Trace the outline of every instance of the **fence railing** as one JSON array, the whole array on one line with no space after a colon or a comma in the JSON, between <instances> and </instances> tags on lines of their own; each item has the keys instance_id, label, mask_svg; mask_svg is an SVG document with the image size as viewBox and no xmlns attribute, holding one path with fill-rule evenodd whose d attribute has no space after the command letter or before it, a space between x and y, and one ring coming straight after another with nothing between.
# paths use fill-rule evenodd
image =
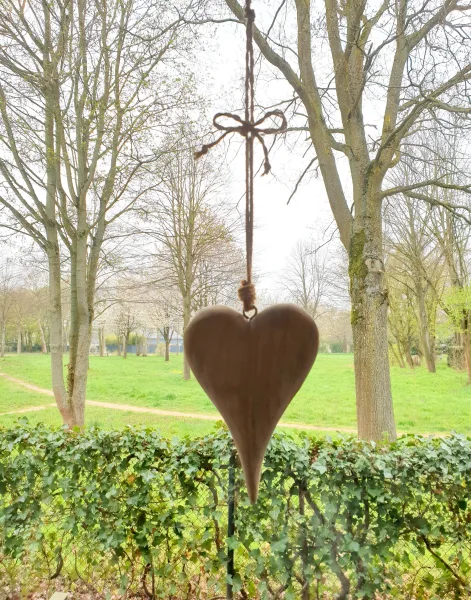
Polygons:
<instances>
[{"instance_id":1,"label":"fence railing","mask_svg":"<svg viewBox=\"0 0 471 600\"><path fill-rule=\"evenodd\" d=\"M378 446L349 439L333 442L276 435L266 456L258 503L250 506L231 441L224 429L202 439L170 441L160 438L156 431L130 428L116 433L93 430L81 434L24 425L12 430L0 429L0 598L27 597L32 592L74 591L74 598L148 597L179 600L227 598L294 599L304 600L361 598L450 599L471 597L471 441L461 436L437 440L408 437L390 446Z\"/></svg>"}]
</instances>

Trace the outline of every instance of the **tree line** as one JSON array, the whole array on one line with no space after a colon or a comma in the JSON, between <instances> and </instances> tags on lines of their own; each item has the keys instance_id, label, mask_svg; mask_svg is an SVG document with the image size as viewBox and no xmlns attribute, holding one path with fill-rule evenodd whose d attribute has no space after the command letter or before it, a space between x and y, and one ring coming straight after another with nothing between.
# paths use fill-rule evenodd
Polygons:
<instances>
[{"instance_id":1,"label":"tree line","mask_svg":"<svg viewBox=\"0 0 471 600\"><path fill-rule=\"evenodd\" d=\"M242 252L229 223L221 213L216 220L217 206L202 198L199 207L193 206L195 223L205 217L208 229L185 230L189 222L186 205L192 195L184 194L181 201L168 206L169 223L178 224L179 214L182 218L180 239L174 234L150 256L147 268L137 273L130 267L107 278L95 298L95 317L92 327L91 351L103 357L112 351L125 358L130 345L138 356L147 356L149 337L158 345L152 349L170 360L170 347L179 338L177 353L183 348L184 317L187 304L191 315L204 306L227 304L237 307L235 295L240 275L244 269ZM450 215L441 207L423 207L406 198L400 206L386 210L385 219L387 223L385 249L389 296L388 335L391 363L411 368L423 363L431 373L435 373L437 359L446 354L449 366L469 371L466 338L469 333L466 327L469 310L470 230L464 221ZM348 301L348 278L345 252L335 239L324 242L321 233L314 233L296 243L282 268L276 293L260 292L259 303L261 308L278 302L291 301L303 308L319 323L321 352L352 352L353 342ZM49 352L50 342L47 286L28 267L22 272L5 261L0 266L0 353L28 351ZM168 261L167 250L186 247L190 238L200 249L193 276L189 277L181 251L177 262ZM64 352L68 352L70 309L67 303L68 293L65 288L62 303ZM216 234L207 235L212 221L207 215L214 212ZM186 276L188 287L179 287L178 280ZM186 369L183 378L188 379L191 373Z\"/></svg>"},{"instance_id":2,"label":"tree line","mask_svg":"<svg viewBox=\"0 0 471 600\"><path fill-rule=\"evenodd\" d=\"M434 373L436 369L437 344L445 342L450 365L467 370L469 384L471 380L471 223L466 215L449 208L456 204L469 210L471 206L468 191L447 184L450 170L460 174L464 164L469 164L467 149L456 135L449 138L442 136L435 130L432 135L418 135L423 144L420 168L442 181L442 186L431 187L429 192L434 202L420 203L415 191L403 194L400 203L388 204L385 210L386 234L386 266L389 294L389 344L394 358L401 367L414 367L413 353L422 358L429 372ZM401 181L410 182L412 189L417 177L417 164L406 160L396 175Z\"/></svg>"},{"instance_id":3,"label":"tree line","mask_svg":"<svg viewBox=\"0 0 471 600\"><path fill-rule=\"evenodd\" d=\"M244 26L244 8L235 0L215 4L197 0L180 0L171 4L162 1L70 0L55 2L0 0L0 203L2 236L28 236L41 252L47 266L48 324L54 396L66 424L83 427L89 351L93 325L110 306L119 303L118 288L126 285L136 306L148 297L148 287L168 290L169 300L163 310L169 311L176 292L184 329L195 308L225 299L242 258L237 242L238 212L229 210L215 158L196 164L192 157L195 145L210 131L203 118L205 100L198 93L198 60L204 28ZM295 188L317 168L322 178L345 255L341 277L330 262L323 265L314 247L307 251L317 262L314 272L340 284L350 301L359 436L367 439L396 438L389 370L389 353L401 364L411 362L414 334L428 368L432 371L440 313L453 322L457 360L470 365L469 318L469 241L461 223L470 224L469 146L466 142L470 115L468 82L471 77L471 48L466 23L471 7L452 0L428 2L426 11L419 0L339 3L328 0L319 5L304 0L260 8L254 35L267 77L281 81L277 102L290 116L290 126L282 141L292 140L307 160ZM290 298L313 311L319 309L324 288L319 283L310 288L288 286ZM64 379L64 337L68 342L68 368Z\"/></svg>"}]
</instances>

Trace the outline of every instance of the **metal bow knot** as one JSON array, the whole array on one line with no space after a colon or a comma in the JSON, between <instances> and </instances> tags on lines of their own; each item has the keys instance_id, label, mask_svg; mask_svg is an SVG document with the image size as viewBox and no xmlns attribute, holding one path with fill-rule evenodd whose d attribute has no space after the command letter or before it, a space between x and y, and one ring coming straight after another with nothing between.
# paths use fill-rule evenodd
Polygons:
<instances>
[{"instance_id":1,"label":"metal bow knot","mask_svg":"<svg viewBox=\"0 0 471 600\"><path fill-rule=\"evenodd\" d=\"M257 139L260 143L263 149L264 155L264 170L263 175L268 174L271 169L271 165L269 161L269 154L263 136L268 135L274 135L285 132L287 125L287 121L284 113L280 110L274 110L266 113L258 120L254 122L244 120L236 114L230 113L217 113L213 119L213 124L216 129L224 132L221 136L211 143L203 145L200 151L195 153L195 158L199 158L206 154L213 147L223 140L228 134L237 133L247 139L251 137ZM281 125L277 127L260 127L268 118L274 118L281 119ZM219 122L220 118L227 118L237 122L241 125L225 125Z\"/></svg>"}]
</instances>

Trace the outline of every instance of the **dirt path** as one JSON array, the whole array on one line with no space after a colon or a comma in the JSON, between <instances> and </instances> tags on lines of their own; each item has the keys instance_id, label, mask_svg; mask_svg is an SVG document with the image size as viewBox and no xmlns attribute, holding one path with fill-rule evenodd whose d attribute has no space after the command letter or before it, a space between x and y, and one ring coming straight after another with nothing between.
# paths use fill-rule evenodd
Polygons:
<instances>
[{"instance_id":1,"label":"dirt path","mask_svg":"<svg viewBox=\"0 0 471 600\"><path fill-rule=\"evenodd\" d=\"M128 412L154 414L165 417L173 417L217 422L223 419L219 415L215 415L200 413L191 413L150 408L124 404L87 400L87 405L92 406ZM286 428L313 431L325 431L351 433L356 433L356 430L352 428L332 427L324 427L305 424L291 423L280 422L279 426ZM0 376L7 380L32 391L53 397L53 391L33 385L8 375L0 372ZM55 403L41 406L36 406L0 414L19 414L27 412L34 412L57 406Z\"/></svg>"},{"instance_id":2,"label":"dirt path","mask_svg":"<svg viewBox=\"0 0 471 600\"><path fill-rule=\"evenodd\" d=\"M54 404L48 404L50 405L34 406L7 412L1 413L0 412L0 417L4 415L19 414L33 412L35 412L47 409L51 407L52 406L57 406Z\"/></svg>"},{"instance_id":3,"label":"dirt path","mask_svg":"<svg viewBox=\"0 0 471 600\"><path fill-rule=\"evenodd\" d=\"M172 417L208 421L222 421L222 416L200 413L190 413L142 407L132 405L86 400L87 405L126 412L154 414L165 417ZM316 426L307 424L279 422L279 426L285 428L310 431L321 431L347 433L357 433L356 429L341 427L330 427ZM0 376L29 390L53 397L53 391L33 385L0 372ZM40 406L30 407L4 413L0 413L0 417L4 414L20 414L30 412L34 412L57 406L53 403ZM435 436L442 437L448 434L441 432L433 432L431 433L422 433L423 436ZM406 432L397 431L399 435L406 433Z\"/></svg>"},{"instance_id":4,"label":"dirt path","mask_svg":"<svg viewBox=\"0 0 471 600\"><path fill-rule=\"evenodd\" d=\"M36 386L15 378L8 375L0 372L0 376L4 378L9 381L13 382L30 390L53 397L53 391L42 388Z\"/></svg>"}]
</instances>

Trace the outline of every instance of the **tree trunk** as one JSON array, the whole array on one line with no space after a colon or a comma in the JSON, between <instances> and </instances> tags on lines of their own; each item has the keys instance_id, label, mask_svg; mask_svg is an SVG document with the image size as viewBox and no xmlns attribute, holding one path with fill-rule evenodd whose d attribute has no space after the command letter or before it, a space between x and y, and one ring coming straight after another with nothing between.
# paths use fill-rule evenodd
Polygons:
<instances>
[{"instance_id":1,"label":"tree trunk","mask_svg":"<svg viewBox=\"0 0 471 600\"><path fill-rule=\"evenodd\" d=\"M129 336L125 335L123 335L123 358L127 359L127 349Z\"/></svg>"},{"instance_id":2,"label":"tree trunk","mask_svg":"<svg viewBox=\"0 0 471 600\"><path fill-rule=\"evenodd\" d=\"M396 439L396 433L393 410L389 366L387 331L387 296L383 280L384 272L382 256L381 209L379 206L373 213L374 218L365 221L361 229L357 227L352 234L349 253L349 270L351 286L352 316L358 433L359 438L378 441L387 437L390 442Z\"/></svg>"},{"instance_id":3,"label":"tree trunk","mask_svg":"<svg viewBox=\"0 0 471 600\"><path fill-rule=\"evenodd\" d=\"M38 324L38 328L40 333L41 345L41 353L43 354L47 354L48 350L47 349L47 345L44 332L44 328L43 327L40 319L39 318L37 322Z\"/></svg>"},{"instance_id":4,"label":"tree trunk","mask_svg":"<svg viewBox=\"0 0 471 600\"><path fill-rule=\"evenodd\" d=\"M98 332L99 347L100 357L104 357L105 355L106 348L105 341L105 336L104 327L99 327Z\"/></svg>"},{"instance_id":5,"label":"tree trunk","mask_svg":"<svg viewBox=\"0 0 471 600\"><path fill-rule=\"evenodd\" d=\"M183 298L183 331L185 331L187 326L188 326L191 318L191 313L190 300L188 296ZM191 372L189 364L187 360L185 348L184 346L183 351L184 356L183 359L183 379L188 381L191 377Z\"/></svg>"},{"instance_id":6,"label":"tree trunk","mask_svg":"<svg viewBox=\"0 0 471 600\"><path fill-rule=\"evenodd\" d=\"M118 356L121 356L121 341L120 336L117 336L117 352Z\"/></svg>"},{"instance_id":7,"label":"tree trunk","mask_svg":"<svg viewBox=\"0 0 471 600\"><path fill-rule=\"evenodd\" d=\"M454 336L454 343L449 347L448 352L448 365L455 369L460 370L465 368L464 345L462 339L462 335L460 331L455 331Z\"/></svg>"},{"instance_id":8,"label":"tree trunk","mask_svg":"<svg viewBox=\"0 0 471 600\"><path fill-rule=\"evenodd\" d=\"M425 359L428 371L431 373L436 373L436 367L429 329L428 317L426 307L424 290L421 282L420 281L415 284L418 307L419 334L423 355Z\"/></svg>"},{"instance_id":9,"label":"tree trunk","mask_svg":"<svg viewBox=\"0 0 471 600\"><path fill-rule=\"evenodd\" d=\"M0 341L0 357L4 357L5 353L5 345L6 327L6 323L2 323L2 327Z\"/></svg>"},{"instance_id":10,"label":"tree trunk","mask_svg":"<svg viewBox=\"0 0 471 600\"><path fill-rule=\"evenodd\" d=\"M21 354L22 350L22 333L21 328L22 327L18 326L17 333L17 354Z\"/></svg>"},{"instance_id":11,"label":"tree trunk","mask_svg":"<svg viewBox=\"0 0 471 600\"><path fill-rule=\"evenodd\" d=\"M71 252L71 275L70 279L71 303L70 348L68 370L68 399L74 416L75 426L83 428L85 420L85 406L91 336L87 278L88 274L87 261L86 206L85 199L82 195L79 201L77 229L78 233Z\"/></svg>"},{"instance_id":12,"label":"tree trunk","mask_svg":"<svg viewBox=\"0 0 471 600\"><path fill-rule=\"evenodd\" d=\"M142 355L143 357L147 357L148 355L148 340L147 336L143 336L142 343Z\"/></svg>"},{"instance_id":13,"label":"tree trunk","mask_svg":"<svg viewBox=\"0 0 471 600\"><path fill-rule=\"evenodd\" d=\"M69 371L73 383L73 387L68 389L68 399L72 408L74 416L74 426L83 428L85 421L85 413L86 391L89 364L90 332L88 315L80 309L76 323L77 331L73 334L76 340L74 363L69 360Z\"/></svg>"},{"instance_id":14,"label":"tree trunk","mask_svg":"<svg viewBox=\"0 0 471 600\"><path fill-rule=\"evenodd\" d=\"M404 346L404 352L408 366L412 369L414 369L414 363L411 352L410 344L408 343L407 342Z\"/></svg>"},{"instance_id":15,"label":"tree trunk","mask_svg":"<svg viewBox=\"0 0 471 600\"><path fill-rule=\"evenodd\" d=\"M63 346L64 342L63 335L62 309L61 288L60 257L59 247L56 241L48 251L49 277L49 296L50 342L52 385L56 402L61 413L64 423L71 427L75 427L73 413L69 404L64 383L63 364ZM54 238L54 232L48 232L50 237Z\"/></svg>"},{"instance_id":16,"label":"tree trunk","mask_svg":"<svg viewBox=\"0 0 471 600\"><path fill-rule=\"evenodd\" d=\"M57 84L51 71L51 62L44 61L44 71L48 84L44 91L45 107L45 130L46 170L46 203L45 210L47 217L45 228L47 241L46 250L48 261L49 304L51 369L53 393L64 423L73 428L76 424L72 408L65 388L63 368L63 328L61 282L61 257L58 236L56 212L58 164L54 136L55 110L55 88ZM45 14L45 46L49 52L51 43L50 14L48 10Z\"/></svg>"},{"instance_id":17,"label":"tree trunk","mask_svg":"<svg viewBox=\"0 0 471 600\"><path fill-rule=\"evenodd\" d=\"M6 333L7 325L6 323L2 323L2 334L0 337L0 356L5 356L5 337Z\"/></svg>"},{"instance_id":18,"label":"tree trunk","mask_svg":"<svg viewBox=\"0 0 471 600\"><path fill-rule=\"evenodd\" d=\"M64 354L68 351L69 341L69 324L67 321L63 323L62 334L62 350Z\"/></svg>"},{"instance_id":19,"label":"tree trunk","mask_svg":"<svg viewBox=\"0 0 471 600\"><path fill-rule=\"evenodd\" d=\"M170 333L170 328L169 326L165 326L162 330L162 334L164 339L165 347L165 362L169 362L170 350L169 352L171 339L172 337Z\"/></svg>"},{"instance_id":20,"label":"tree trunk","mask_svg":"<svg viewBox=\"0 0 471 600\"><path fill-rule=\"evenodd\" d=\"M405 368L405 365L403 357L399 348L398 346L397 352L393 342L389 343L389 347L392 353L400 368Z\"/></svg>"}]
</instances>

